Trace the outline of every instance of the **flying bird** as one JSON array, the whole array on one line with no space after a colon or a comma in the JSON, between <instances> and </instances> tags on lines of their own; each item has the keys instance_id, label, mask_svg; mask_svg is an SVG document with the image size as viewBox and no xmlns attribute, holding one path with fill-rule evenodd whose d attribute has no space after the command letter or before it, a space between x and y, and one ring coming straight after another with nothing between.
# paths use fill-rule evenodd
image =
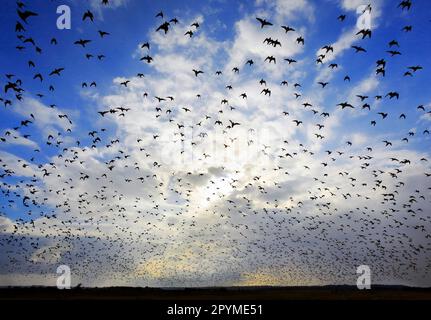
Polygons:
<instances>
[{"instance_id":1,"label":"flying bird","mask_svg":"<svg viewBox=\"0 0 431 320\"><path fill-rule=\"evenodd\" d=\"M156 32L161 30L164 31L164 34L167 34L169 30L170 23L169 22L165 22L159 26L156 30Z\"/></svg>"},{"instance_id":2,"label":"flying bird","mask_svg":"<svg viewBox=\"0 0 431 320\"><path fill-rule=\"evenodd\" d=\"M85 21L86 19L90 19L92 23L93 21L94 23L94 17L93 13L89 10L87 10L83 15L82 20Z\"/></svg>"},{"instance_id":3,"label":"flying bird","mask_svg":"<svg viewBox=\"0 0 431 320\"><path fill-rule=\"evenodd\" d=\"M270 22L264 19L257 17L256 16L256 21L257 19L260 23L261 24L261 28L264 28L266 26L270 26L274 25Z\"/></svg>"}]
</instances>

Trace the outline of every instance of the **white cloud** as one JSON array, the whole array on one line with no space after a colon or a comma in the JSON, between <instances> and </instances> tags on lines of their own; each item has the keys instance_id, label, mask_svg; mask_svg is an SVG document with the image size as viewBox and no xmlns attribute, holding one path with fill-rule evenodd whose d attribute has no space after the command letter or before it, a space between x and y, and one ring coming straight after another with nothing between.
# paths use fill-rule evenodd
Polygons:
<instances>
[{"instance_id":1,"label":"white cloud","mask_svg":"<svg viewBox=\"0 0 431 320\"><path fill-rule=\"evenodd\" d=\"M37 126L44 129L47 133L51 129L61 129L65 131L69 128L74 128L73 122L71 125L66 118L59 119L59 115L68 114L63 110L56 107L52 108L47 106L35 99L31 97L27 97L23 101L16 104L13 110L15 112L26 117L26 119L31 121ZM34 119L30 116L33 115ZM68 115L71 121L70 115Z\"/></svg>"},{"instance_id":2,"label":"white cloud","mask_svg":"<svg viewBox=\"0 0 431 320\"><path fill-rule=\"evenodd\" d=\"M34 141L29 138L31 137L26 138L18 131L16 131L12 129L6 129L4 133L4 135L7 144L25 146L33 148L39 148L38 144ZM10 133L9 137L5 135L6 131Z\"/></svg>"},{"instance_id":3,"label":"white cloud","mask_svg":"<svg viewBox=\"0 0 431 320\"><path fill-rule=\"evenodd\" d=\"M244 72L249 72L249 70L256 68L258 72L263 72L267 75L272 75L278 81L287 71L282 66L287 64L284 58L293 58L304 50L302 45L297 44L295 40L301 35L305 38L304 29L299 29L286 35L281 27L274 26L264 32L260 27L254 16L249 16L235 23L236 34L235 39L229 51L229 62L224 69L225 73L232 74L232 68L237 66L240 70L240 75ZM281 47L278 46L275 48L263 42L268 36L274 39L278 39L281 43ZM269 56L274 56L276 59L276 64L265 62L263 61ZM251 67L245 64L250 58L255 62Z\"/></svg>"},{"instance_id":4,"label":"white cloud","mask_svg":"<svg viewBox=\"0 0 431 320\"><path fill-rule=\"evenodd\" d=\"M265 9L269 7L275 14L277 22L292 21L296 21L304 17L307 18L308 22L313 22L314 18L315 10L312 2L305 0L292 0L288 1L282 0L256 0L256 5L260 6L264 5Z\"/></svg>"},{"instance_id":5,"label":"white cloud","mask_svg":"<svg viewBox=\"0 0 431 320\"><path fill-rule=\"evenodd\" d=\"M106 5L102 3L102 0L90 0L89 3L91 8L99 19L103 20L103 11L107 9L111 9L111 10L120 8L126 6L129 2L129 0L108 0L108 4Z\"/></svg>"}]
</instances>

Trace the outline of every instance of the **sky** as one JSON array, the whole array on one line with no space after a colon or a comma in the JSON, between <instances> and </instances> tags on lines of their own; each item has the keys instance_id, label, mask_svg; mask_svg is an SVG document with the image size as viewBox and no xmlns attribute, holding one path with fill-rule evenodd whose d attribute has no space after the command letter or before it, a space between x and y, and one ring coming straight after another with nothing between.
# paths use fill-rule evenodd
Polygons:
<instances>
[{"instance_id":1,"label":"sky","mask_svg":"<svg viewBox=\"0 0 431 320\"><path fill-rule=\"evenodd\" d=\"M356 284L357 266L370 265L373 283L431 286L430 125L431 121L430 64L431 3L423 0L412 1L411 9L399 7L398 2L353 0L159 1L110 0L106 6L99 0L35 1L18 8L16 1L6 1L0 14L0 64L2 87L0 99L0 285L55 285L59 264L71 267L72 283L87 286L203 286ZM70 6L71 30L57 29L58 5ZM357 23L369 3L371 37L363 40ZM16 10L37 12L23 22ZM157 27L175 17L166 34ZM384 74L376 73L380 59L385 59ZM93 22L82 17L88 9L94 15ZM265 19L273 24L262 27L256 17ZM74 43L80 39L92 40L84 47ZM18 20L26 31L14 31ZM272 46L266 39L278 40L280 45ZM285 32L281 26L291 26L295 31ZM366 52L355 52L352 46L364 48ZM150 64L140 58L152 56ZM60 75L49 73L61 67ZM6 88L9 83L21 92ZM101 38L99 30L109 33ZM402 29L412 25L410 33ZM402 53L391 56L390 50Z\"/></svg>"}]
</instances>

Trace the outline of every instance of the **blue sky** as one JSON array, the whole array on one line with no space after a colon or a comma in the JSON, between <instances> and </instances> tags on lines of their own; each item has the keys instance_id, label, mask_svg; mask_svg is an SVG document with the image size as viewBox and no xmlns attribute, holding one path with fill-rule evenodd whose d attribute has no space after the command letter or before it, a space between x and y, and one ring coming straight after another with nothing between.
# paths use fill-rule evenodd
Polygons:
<instances>
[{"instance_id":1,"label":"blue sky","mask_svg":"<svg viewBox=\"0 0 431 320\"><path fill-rule=\"evenodd\" d=\"M0 200L0 241L10 254L0 258L0 281L7 283L52 283L52 272L59 263L76 264L80 280L88 285L214 285L350 283L355 276L355 262L373 264L379 282L420 285L431 284L428 272L414 274L410 268L403 279L399 257L405 257L409 239L422 248L419 256L405 263L429 266L430 241L413 227L430 223L429 164L421 159L429 157L430 136L423 133L430 129L431 111L430 74L431 25L430 4L426 1L414 1L411 10L403 10L392 1L371 1L372 38L363 40L356 34L359 0L158 1L115 0L105 7L98 1L33 1L24 7L39 14L28 19L23 36L32 37L43 51L39 55L28 42L20 53L15 47L22 44L14 30L17 19L15 1L5 2L0 17L3 31L0 35L0 68L3 74L15 74L10 81L4 75L2 84L22 79L23 101L17 101L11 90L0 97L12 100L12 105L0 109L0 151L1 163L16 172L1 179L3 196ZM340 266L327 273L330 257L314 253L312 262L301 256L301 248L280 259L274 251L279 240L265 234L311 238L324 253L338 241L345 241ZM406 230L395 232L391 220L379 224L379 231L368 229L370 225L359 218L362 214L375 223L392 210L406 214L412 196L419 201L413 205L418 216L406 217ZM96 239L108 258L121 251L127 267L108 266L95 259L97 251L90 243ZM72 30L56 29L56 7L62 3L71 7ZM252 245L251 239L262 242L270 253L269 259L256 258L257 264L244 254ZM80 270L82 250L88 252L94 269L101 265L102 271L91 279ZM21 255L16 245L5 244L7 238L37 239L37 245ZM327 225L326 242L308 231L315 218ZM373 242L357 245L364 229L385 245L389 258ZM97 112L120 106L131 109L122 118L117 114L101 117ZM180 21L165 35L155 31L160 24L175 17ZM288 212L296 213L301 224L289 230L280 230L278 224L291 223ZM324 45L332 45L335 50L316 65L316 58ZM376 75L376 61L385 58L386 76ZM396 249L386 232L397 238L404 232L403 247ZM262 43L267 36L282 41L280 49ZM265 78L272 97L262 96L259 80ZM21 261L20 273L11 272L11 256ZM128 253L112 244L113 237L127 243ZM218 248L212 248L216 233L226 232ZM255 17L267 18L273 25L262 29ZM423 66L410 77L403 76L409 66ZM84 11L94 12L94 22L82 21ZM86 48L72 44L79 39L93 40ZM65 67L60 76L48 76L52 69ZM356 108L342 110L337 104L347 101ZM297 30L286 35L280 25L290 25ZM268 55L274 55L278 61L274 66L264 61ZM13 130L25 119L33 120L30 126ZM383 194L397 192L397 201L388 201ZM159 102L153 97L173 96L176 100ZM266 211L279 212L276 221L266 217ZM139 60L148 53L155 59L151 64ZM383 272L393 257L394 273ZM46 145L50 134L62 144ZM82 88L81 83L97 82L97 88ZM355 53L352 44L366 48L366 53ZM331 203L331 219L325 212L326 199ZM389 99L386 94L398 91L400 99ZM402 54L391 58L387 50L399 50ZM226 128L230 120L241 123L235 128ZM345 214L358 214L353 225ZM196 30L192 39L184 35L186 30ZM303 47L294 41L301 35L305 40ZM390 40L398 40L400 47L389 47ZM405 25L413 25L412 33L401 30ZM43 82L33 78L37 72L43 74ZM67 114L73 125L57 116ZM29 208L22 203L23 196L29 197ZM101 39L98 29L111 33ZM205 71L196 78L191 69ZM370 104L371 111L360 109L364 103ZM323 90L317 81L330 82ZM329 69L329 63L338 63L338 69ZM356 95L370 96L363 103ZM151 50L140 47L148 40ZM254 60L253 66L244 65L249 58ZM219 129L213 122L217 120L224 122ZM58 45L49 45L52 38L57 38ZM299 119L304 123L298 127L292 122ZM347 193L357 197L346 202ZM302 244L312 251L312 245L306 241ZM154 17L162 10L166 18ZM284 58L297 60L290 66ZM388 175L399 169L396 179ZM384 120L377 112L389 113ZM149 232L141 236L139 226ZM239 74L232 73L233 67L239 67ZM321 112L328 112L331 117L323 118ZM107 169L113 159L116 168ZM399 163L408 158L412 165ZM336 18L345 13L345 22ZM37 66L28 68L29 59ZM190 27L197 20L200 28ZM393 144L385 148L384 139ZM381 178L385 188L375 182ZM127 89L120 83L129 80ZM245 91L247 100L238 96ZM63 238L66 231L73 239ZM52 174L44 178L44 169ZM279 86L284 79L289 86ZM86 60L87 52L95 57ZM320 131L315 124L325 125ZM22 170L24 160L29 166ZM157 271L163 264L165 272ZM87 174L88 180L78 179Z\"/></svg>"}]
</instances>

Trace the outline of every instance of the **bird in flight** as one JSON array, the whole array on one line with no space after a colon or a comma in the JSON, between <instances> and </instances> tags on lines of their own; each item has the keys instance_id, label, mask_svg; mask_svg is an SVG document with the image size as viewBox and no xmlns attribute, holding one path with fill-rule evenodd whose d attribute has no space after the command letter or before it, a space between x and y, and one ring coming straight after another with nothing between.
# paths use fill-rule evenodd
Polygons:
<instances>
[{"instance_id":1,"label":"bird in flight","mask_svg":"<svg viewBox=\"0 0 431 320\"><path fill-rule=\"evenodd\" d=\"M274 25L270 22L264 19L257 17L256 16L256 20L260 22L261 26L261 30L262 29L266 26L270 26Z\"/></svg>"},{"instance_id":2,"label":"bird in flight","mask_svg":"<svg viewBox=\"0 0 431 320\"><path fill-rule=\"evenodd\" d=\"M341 106L342 109L348 108L352 108L352 109L355 107L347 102L343 102L338 104L337 105L337 106Z\"/></svg>"},{"instance_id":3,"label":"bird in flight","mask_svg":"<svg viewBox=\"0 0 431 320\"><path fill-rule=\"evenodd\" d=\"M80 40L75 41L74 44L80 45L85 48L86 45L92 41L90 40L78 39Z\"/></svg>"},{"instance_id":4,"label":"bird in flight","mask_svg":"<svg viewBox=\"0 0 431 320\"><path fill-rule=\"evenodd\" d=\"M52 72L51 71L49 75L52 76L52 75L56 75L60 76L60 72L61 72L65 69L63 68L58 68L54 69Z\"/></svg>"},{"instance_id":5,"label":"bird in flight","mask_svg":"<svg viewBox=\"0 0 431 320\"><path fill-rule=\"evenodd\" d=\"M87 19L91 20L91 22L94 22L94 17L93 13L89 10L87 10L83 15L82 20L85 21Z\"/></svg>"},{"instance_id":6,"label":"bird in flight","mask_svg":"<svg viewBox=\"0 0 431 320\"><path fill-rule=\"evenodd\" d=\"M197 77L198 77L199 74L203 74L204 72L202 70L198 70L194 69L192 70L194 73L196 78Z\"/></svg>"},{"instance_id":7,"label":"bird in flight","mask_svg":"<svg viewBox=\"0 0 431 320\"><path fill-rule=\"evenodd\" d=\"M164 34L167 34L169 30L170 23L169 22L165 22L161 24L156 30L156 31L160 31L160 30L164 31Z\"/></svg>"},{"instance_id":8,"label":"bird in flight","mask_svg":"<svg viewBox=\"0 0 431 320\"><path fill-rule=\"evenodd\" d=\"M291 31L295 31L295 29L289 26L283 26L285 25L281 26L283 28L285 32L286 33L287 33Z\"/></svg>"},{"instance_id":9,"label":"bird in flight","mask_svg":"<svg viewBox=\"0 0 431 320\"><path fill-rule=\"evenodd\" d=\"M354 45L350 46L354 49L355 49L355 53L363 52L367 52L366 49L363 48L359 46Z\"/></svg>"},{"instance_id":10,"label":"bird in flight","mask_svg":"<svg viewBox=\"0 0 431 320\"><path fill-rule=\"evenodd\" d=\"M28 23L27 20L28 18L38 16L38 13L28 10L22 11L18 9L17 12L19 17L23 22L27 24Z\"/></svg>"}]
</instances>

